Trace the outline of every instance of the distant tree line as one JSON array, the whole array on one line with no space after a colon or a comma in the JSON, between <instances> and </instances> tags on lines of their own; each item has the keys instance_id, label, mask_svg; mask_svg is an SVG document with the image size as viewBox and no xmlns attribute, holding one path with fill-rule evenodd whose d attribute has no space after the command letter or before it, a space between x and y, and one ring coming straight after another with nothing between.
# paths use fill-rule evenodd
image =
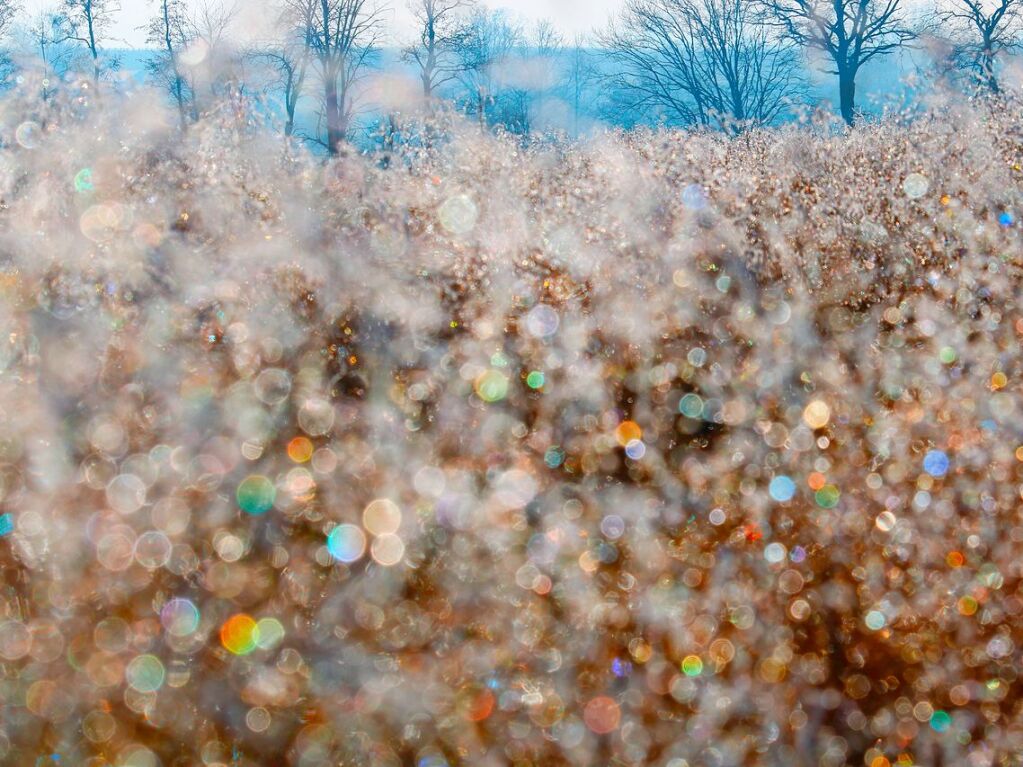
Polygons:
<instances>
[{"instance_id":1,"label":"distant tree line","mask_svg":"<svg viewBox=\"0 0 1023 767\"><path fill-rule=\"evenodd\" d=\"M808 102L807 70L817 68L835 77L840 117L851 126L858 116L857 78L865 65L927 41L940 41L937 65L945 77L997 96L1002 91L1009 58L1023 43L1023 0L942 0L927 11L904 0L626 0L621 11L591 38L566 39L546 20L529 26L505 11L487 9L473 0L407 0L416 31L401 41L388 37L386 7L375 0L276 0L268 6L276 33L269 39L242 45L232 33L238 10L223 0L151 0L152 15L144 30L149 48L146 77L169 95L184 129L226 98L266 97L287 139L309 141L334 154L352 137L361 111L375 108L376 89L368 85L386 54L399 50L402 67L415 84L415 98L402 104L405 113L430 114L442 109L462 111L482 126L529 135L555 126L577 136L594 117L625 126L642 122L742 131L749 126L773 124ZM65 0L29 18L15 0L0 0L0 78L8 83L21 68L40 71L44 98L71 73L87 77L98 90L120 64L110 29L120 9L115 0ZM384 120L390 134L402 132L396 113Z\"/></svg>"}]
</instances>

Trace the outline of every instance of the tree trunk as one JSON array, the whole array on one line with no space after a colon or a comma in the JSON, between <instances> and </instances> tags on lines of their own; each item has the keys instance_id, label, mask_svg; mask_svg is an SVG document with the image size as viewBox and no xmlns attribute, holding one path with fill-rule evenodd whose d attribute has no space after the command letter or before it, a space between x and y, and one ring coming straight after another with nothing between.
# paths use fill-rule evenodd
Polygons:
<instances>
[{"instance_id":1,"label":"tree trunk","mask_svg":"<svg viewBox=\"0 0 1023 767\"><path fill-rule=\"evenodd\" d=\"M182 79L177 73L176 65L174 65L174 94L179 115L180 124L183 131L187 128L187 121Z\"/></svg>"},{"instance_id":2,"label":"tree trunk","mask_svg":"<svg viewBox=\"0 0 1023 767\"><path fill-rule=\"evenodd\" d=\"M743 129L747 117L742 93L737 78L734 78L730 85L731 117L729 129L732 133L737 134Z\"/></svg>"},{"instance_id":3,"label":"tree trunk","mask_svg":"<svg viewBox=\"0 0 1023 767\"><path fill-rule=\"evenodd\" d=\"M840 113L843 119L848 126L853 126L855 121L855 73L851 71L845 70L840 72L839 79Z\"/></svg>"},{"instance_id":4,"label":"tree trunk","mask_svg":"<svg viewBox=\"0 0 1023 767\"><path fill-rule=\"evenodd\" d=\"M92 3L88 2L85 6L85 17L87 22L88 42L88 46L91 56L93 65L94 83L98 93L100 77L100 69L98 55L98 48L95 36L95 23Z\"/></svg>"},{"instance_id":5,"label":"tree trunk","mask_svg":"<svg viewBox=\"0 0 1023 767\"><path fill-rule=\"evenodd\" d=\"M328 77L325 86L325 105L327 124L327 144L328 152L332 155L337 155L344 136L337 87L332 77Z\"/></svg>"},{"instance_id":6,"label":"tree trunk","mask_svg":"<svg viewBox=\"0 0 1023 767\"><path fill-rule=\"evenodd\" d=\"M186 130L187 122L185 103L183 92L183 80L178 68L176 54L171 34L171 21L169 15L169 9L168 0L164 0L161 4L164 38L164 46L167 52L173 78L172 90L176 103L182 130Z\"/></svg>"},{"instance_id":7,"label":"tree trunk","mask_svg":"<svg viewBox=\"0 0 1023 767\"><path fill-rule=\"evenodd\" d=\"M191 117L192 122L198 122L199 118L199 106L197 100L197 90L194 75L189 82L189 88L191 95L190 105Z\"/></svg>"},{"instance_id":8,"label":"tree trunk","mask_svg":"<svg viewBox=\"0 0 1023 767\"><path fill-rule=\"evenodd\" d=\"M982 79L987 86L991 93L996 95L1000 93L1000 88L994 68L994 51L988 46L986 46L981 55Z\"/></svg>"},{"instance_id":9,"label":"tree trunk","mask_svg":"<svg viewBox=\"0 0 1023 767\"><path fill-rule=\"evenodd\" d=\"M433 88L434 78L437 66L437 60L435 48L435 34L431 26L429 35L430 36L425 64L421 67L421 80L423 88L423 94L424 100L428 105L432 101L433 95Z\"/></svg>"}]
</instances>

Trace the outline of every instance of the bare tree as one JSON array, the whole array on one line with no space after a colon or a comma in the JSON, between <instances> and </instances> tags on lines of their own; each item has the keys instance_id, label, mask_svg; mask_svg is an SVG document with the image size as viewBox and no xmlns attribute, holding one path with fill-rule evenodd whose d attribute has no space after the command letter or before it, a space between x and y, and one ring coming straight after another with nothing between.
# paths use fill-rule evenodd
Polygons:
<instances>
[{"instance_id":1,"label":"bare tree","mask_svg":"<svg viewBox=\"0 0 1023 767\"><path fill-rule=\"evenodd\" d=\"M20 9L19 4L13 0L0 0L0 40L6 37L11 30L14 21Z\"/></svg>"},{"instance_id":2,"label":"bare tree","mask_svg":"<svg viewBox=\"0 0 1023 767\"><path fill-rule=\"evenodd\" d=\"M949 0L946 4L938 8L937 15L940 30L951 38L953 45L952 61L956 66L973 72L979 82L993 93L1000 93L1001 87L997 73L997 60L1002 53L1018 50L1023 42L1023 0Z\"/></svg>"},{"instance_id":3,"label":"bare tree","mask_svg":"<svg viewBox=\"0 0 1023 767\"><path fill-rule=\"evenodd\" d=\"M302 31L304 39L311 52L322 87L323 99L321 115L326 124L326 139L322 142L330 154L337 154L348 133L355 111L357 85L375 55L381 37L383 16L382 9L370 0L286 0L286 11L306 25Z\"/></svg>"},{"instance_id":4,"label":"bare tree","mask_svg":"<svg viewBox=\"0 0 1023 767\"><path fill-rule=\"evenodd\" d=\"M475 4L474 0L410 0L409 7L417 22L418 32L416 39L404 48L402 54L405 61L416 65L422 86L424 100L430 104L439 89L455 80L463 70L463 62L458 52L464 44L468 34L466 16Z\"/></svg>"},{"instance_id":5,"label":"bare tree","mask_svg":"<svg viewBox=\"0 0 1023 767\"><path fill-rule=\"evenodd\" d=\"M567 55L567 60L562 88L563 96L570 106L571 112L572 135L576 138L580 136L584 101L592 85L600 80L599 72L588 49L586 37L577 34Z\"/></svg>"},{"instance_id":6,"label":"bare tree","mask_svg":"<svg viewBox=\"0 0 1023 767\"><path fill-rule=\"evenodd\" d=\"M249 56L267 66L270 73L268 85L270 89L279 93L284 111L284 122L283 131L286 138L294 135L297 109L300 100L304 94L311 53L304 41L285 39L255 47L250 51Z\"/></svg>"},{"instance_id":7,"label":"bare tree","mask_svg":"<svg viewBox=\"0 0 1023 767\"><path fill-rule=\"evenodd\" d=\"M239 80L235 68L239 62L229 33L238 11L238 5L226 5L220 0L203 0L196 5L188 18L188 37L194 60L188 62L194 110L198 111L198 98L200 89L208 94L212 101L217 102Z\"/></svg>"},{"instance_id":8,"label":"bare tree","mask_svg":"<svg viewBox=\"0 0 1023 767\"><path fill-rule=\"evenodd\" d=\"M20 8L13 0L0 0L0 38L6 37Z\"/></svg>"},{"instance_id":9,"label":"bare tree","mask_svg":"<svg viewBox=\"0 0 1023 767\"><path fill-rule=\"evenodd\" d=\"M460 43L458 51L461 71L460 79L465 90L464 103L469 110L475 112L481 129L487 126L488 116L500 118L500 104L503 70L507 69L514 56L522 47L524 40L522 27L512 21L504 11L494 11L476 7L470 16L466 34Z\"/></svg>"},{"instance_id":10,"label":"bare tree","mask_svg":"<svg viewBox=\"0 0 1023 767\"><path fill-rule=\"evenodd\" d=\"M182 127L187 123L191 90L185 76L180 59L181 54L190 42L189 20L184 0L157 0L157 11L147 27L147 42L157 51L147 64L147 68L154 79L165 86L175 101Z\"/></svg>"},{"instance_id":11,"label":"bare tree","mask_svg":"<svg viewBox=\"0 0 1023 767\"><path fill-rule=\"evenodd\" d=\"M101 58L101 41L108 31L115 14L121 10L115 0L64 0L64 40L74 41L83 46L91 61L94 83L98 87L102 69Z\"/></svg>"},{"instance_id":12,"label":"bare tree","mask_svg":"<svg viewBox=\"0 0 1023 767\"><path fill-rule=\"evenodd\" d=\"M60 81L71 69L76 52L75 46L64 38L64 19L60 10L53 8L38 12L22 33L27 46L36 56L41 75L41 95L44 100L49 99L56 91L56 87L51 87L56 81Z\"/></svg>"},{"instance_id":13,"label":"bare tree","mask_svg":"<svg viewBox=\"0 0 1023 767\"><path fill-rule=\"evenodd\" d=\"M529 43L527 68L535 73L527 93L530 102L527 106L527 114L530 127L547 121L546 108L547 101L553 90L559 85L562 75L562 58L565 48L564 37L549 20L544 19L537 22L533 28L529 37Z\"/></svg>"},{"instance_id":14,"label":"bare tree","mask_svg":"<svg viewBox=\"0 0 1023 767\"><path fill-rule=\"evenodd\" d=\"M564 38L549 20L539 20L529 31L511 25L508 29L517 32L518 40L510 42L507 52L495 60L490 79L494 90L490 102L491 118L509 131L523 135L531 134L538 126L549 127L549 117L546 113L547 99L559 82Z\"/></svg>"},{"instance_id":15,"label":"bare tree","mask_svg":"<svg viewBox=\"0 0 1023 767\"><path fill-rule=\"evenodd\" d=\"M609 77L627 107L654 112L671 123L737 127L746 124L765 124L774 121L801 88L796 57L791 42L779 38L772 30L759 23L755 9L746 0L628 0L624 13L600 37L619 69Z\"/></svg>"},{"instance_id":16,"label":"bare tree","mask_svg":"<svg viewBox=\"0 0 1023 767\"><path fill-rule=\"evenodd\" d=\"M856 76L863 65L870 61L890 54L915 37L916 33L905 20L901 0L832 0L826 3L819 0L760 0L766 13L766 19L799 46L815 49L824 53L835 66L830 72L838 77L841 118L850 126L855 122L855 90Z\"/></svg>"},{"instance_id":17,"label":"bare tree","mask_svg":"<svg viewBox=\"0 0 1023 767\"><path fill-rule=\"evenodd\" d=\"M9 35L15 19L21 8L15 0L0 0L0 41L2 41ZM11 60L5 49L0 48L0 84L7 82L8 77L12 68Z\"/></svg>"}]
</instances>

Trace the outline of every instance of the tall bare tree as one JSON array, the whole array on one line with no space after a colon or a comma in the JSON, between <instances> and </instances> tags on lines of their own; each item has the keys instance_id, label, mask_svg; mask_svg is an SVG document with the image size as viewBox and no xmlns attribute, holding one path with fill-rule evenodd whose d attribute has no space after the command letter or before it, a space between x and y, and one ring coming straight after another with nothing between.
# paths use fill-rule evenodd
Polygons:
<instances>
[{"instance_id":1,"label":"tall bare tree","mask_svg":"<svg viewBox=\"0 0 1023 767\"><path fill-rule=\"evenodd\" d=\"M583 36L577 34L568 53L562 89L565 99L571 110L572 137L578 138L581 131L582 116L584 112L584 102L588 95L592 86L600 80L600 74L589 49L587 39Z\"/></svg>"},{"instance_id":2,"label":"tall bare tree","mask_svg":"<svg viewBox=\"0 0 1023 767\"><path fill-rule=\"evenodd\" d=\"M464 102L470 111L474 111L481 128L485 128L491 116L500 120L499 111L503 76L524 43L525 36L522 28L510 18L506 12L499 10L495 11L477 7L470 15L466 34L460 42L458 50L461 72L459 78L465 90Z\"/></svg>"},{"instance_id":3,"label":"tall bare tree","mask_svg":"<svg viewBox=\"0 0 1023 767\"><path fill-rule=\"evenodd\" d=\"M0 39L5 38L10 29L15 17L20 9L20 6L12 0L0 0Z\"/></svg>"},{"instance_id":4,"label":"tall bare tree","mask_svg":"<svg viewBox=\"0 0 1023 767\"><path fill-rule=\"evenodd\" d=\"M298 105L306 93L313 57L310 35L314 24L313 16L316 11L316 4L309 2L298 3L287 2L279 9L276 26L279 32L276 38L255 47L250 51L250 57L261 63L269 69L267 87L280 95L284 116L283 131L287 141L295 134Z\"/></svg>"},{"instance_id":5,"label":"tall bare tree","mask_svg":"<svg viewBox=\"0 0 1023 767\"><path fill-rule=\"evenodd\" d=\"M20 5L13 0L0 0L0 40L5 39L11 30L14 21L20 9Z\"/></svg>"},{"instance_id":6,"label":"tall bare tree","mask_svg":"<svg viewBox=\"0 0 1023 767\"><path fill-rule=\"evenodd\" d=\"M528 37L528 47L526 51L528 68L537 74L531 78L527 94L529 101L526 111L530 128L549 123L546 113L548 98L561 82L563 75L563 55L565 51L565 39L550 20L542 19L535 24Z\"/></svg>"},{"instance_id":7,"label":"tall bare tree","mask_svg":"<svg viewBox=\"0 0 1023 767\"><path fill-rule=\"evenodd\" d=\"M240 65L230 31L238 12L238 6L233 3L228 4L220 0L200 0L189 5L193 7L188 17L188 32L195 61L188 62L193 94L193 102L197 102L200 88L214 102L218 102L239 79L235 68Z\"/></svg>"},{"instance_id":8,"label":"tall bare tree","mask_svg":"<svg viewBox=\"0 0 1023 767\"><path fill-rule=\"evenodd\" d=\"M382 33L383 10L371 0L286 0L286 10L306 25L302 35L312 54L322 88L322 113L326 128L325 146L330 154L337 154L346 137L355 112L356 87L376 52Z\"/></svg>"},{"instance_id":9,"label":"tall bare tree","mask_svg":"<svg viewBox=\"0 0 1023 767\"><path fill-rule=\"evenodd\" d=\"M416 38L403 49L402 54L406 62L415 64L422 87L424 101L431 103L439 89L455 80L463 70L463 62L458 52L468 36L467 15L475 5L475 0L410 0L409 7L416 20L418 29Z\"/></svg>"},{"instance_id":10,"label":"tall bare tree","mask_svg":"<svg viewBox=\"0 0 1023 767\"><path fill-rule=\"evenodd\" d=\"M1 46L11 31L14 21L20 9L19 4L13 0L0 0L0 44ZM6 82L11 69L11 61L5 48L0 47L0 85Z\"/></svg>"},{"instance_id":11,"label":"tall bare tree","mask_svg":"<svg viewBox=\"0 0 1023 767\"><path fill-rule=\"evenodd\" d=\"M799 46L818 50L827 56L835 68L829 71L838 77L841 116L849 126L854 125L856 78L859 70L870 61L893 53L916 36L916 32L906 20L902 0L760 0L768 21Z\"/></svg>"},{"instance_id":12,"label":"tall bare tree","mask_svg":"<svg viewBox=\"0 0 1023 767\"><path fill-rule=\"evenodd\" d=\"M191 91L180 60L182 52L187 46L191 38L190 27L185 0L156 0L156 12L146 28L148 44L152 46L156 52L147 64L147 68L153 78L167 88L174 100L182 127L187 124Z\"/></svg>"},{"instance_id":13,"label":"tall bare tree","mask_svg":"<svg viewBox=\"0 0 1023 767\"><path fill-rule=\"evenodd\" d=\"M65 24L64 39L76 42L84 48L91 62L94 82L98 88L102 69L102 41L112 24L114 15L120 11L120 7L116 0L65 0L63 17Z\"/></svg>"},{"instance_id":14,"label":"tall bare tree","mask_svg":"<svg viewBox=\"0 0 1023 767\"><path fill-rule=\"evenodd\" d=\"M37 61L41 76L41 97L46 100L56 93L56 85L72 69L77 49L77 45L66 40L63 15L61 9L52 7L37 12L23 31L23 40L27 48L37 54Z\"/></svg>"},{"instance_id":15,"label":"tall bare tree","mask_svg":"<svg viewBox=\"0 0 1023 767\"><path fill-rule=\"evenodd\" d=\"M279 94L284 112L284 122L283 131L286 138L294 135L298 105L305 92L311 57L311 52L303 40L297 40L289 37L254 47L249 53L250 57L266 66L269 70L268 87Z\"/></svg>"},{"instance_id":16,"label":"tall bare tree","mask_svg":"<svg viewBox=\"0 0 1023 767\"><path fill-rule=\"evenodd\" d=\"M747 0L628 0L624 11L600 37L618 68L609 78L628 108L652 111L673 124L719 125L733 127L749 124L766 124L774 120L801 88L794 46L758 21L757 11Z\"/></svg>"},{"instance_id":17,"label":"tall bare tree","mask_svg":"<svg viewBox=\"0 0 1023 767\"><path fill-rule=\"evenodd\" d=\"M997 71L997 62L1002 54L1019 50L1023 42L1023 0L949 0L936 11L941 32L951 37L953 45L953 63L959 67L973 72L979 82L993 93L1000 93L1001 87Z\"/></svg>"}]
</instances>

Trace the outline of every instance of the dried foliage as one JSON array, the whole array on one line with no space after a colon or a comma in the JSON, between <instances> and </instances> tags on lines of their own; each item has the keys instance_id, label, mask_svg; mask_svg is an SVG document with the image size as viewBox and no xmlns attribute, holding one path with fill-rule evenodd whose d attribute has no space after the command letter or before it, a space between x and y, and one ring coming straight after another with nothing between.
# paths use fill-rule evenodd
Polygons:
<instances>
[{"instance_id":1,"label":"dried foliage","mask_svg":"<svg viewBox=\"0 0 1023 767\"><path fill-rule=\"evenodd\" d=\"M139 91L93 104L85 87L38 104L30 82L0 103L0 546L0 758L5 764L222 765L932 765L1011 765L1023 747L1018 691L1023 569L1019 210L1023 112L1017 102L937 103L911 122L892 118L845 133L826 123L725 135L660 132L607 135L584 145L529 146L461 124L438 127L428 148L394 145L392 157L311 158L263 131L242 102L230 101L182 134L160 95Z\"/></svg>"}]
</instances>

